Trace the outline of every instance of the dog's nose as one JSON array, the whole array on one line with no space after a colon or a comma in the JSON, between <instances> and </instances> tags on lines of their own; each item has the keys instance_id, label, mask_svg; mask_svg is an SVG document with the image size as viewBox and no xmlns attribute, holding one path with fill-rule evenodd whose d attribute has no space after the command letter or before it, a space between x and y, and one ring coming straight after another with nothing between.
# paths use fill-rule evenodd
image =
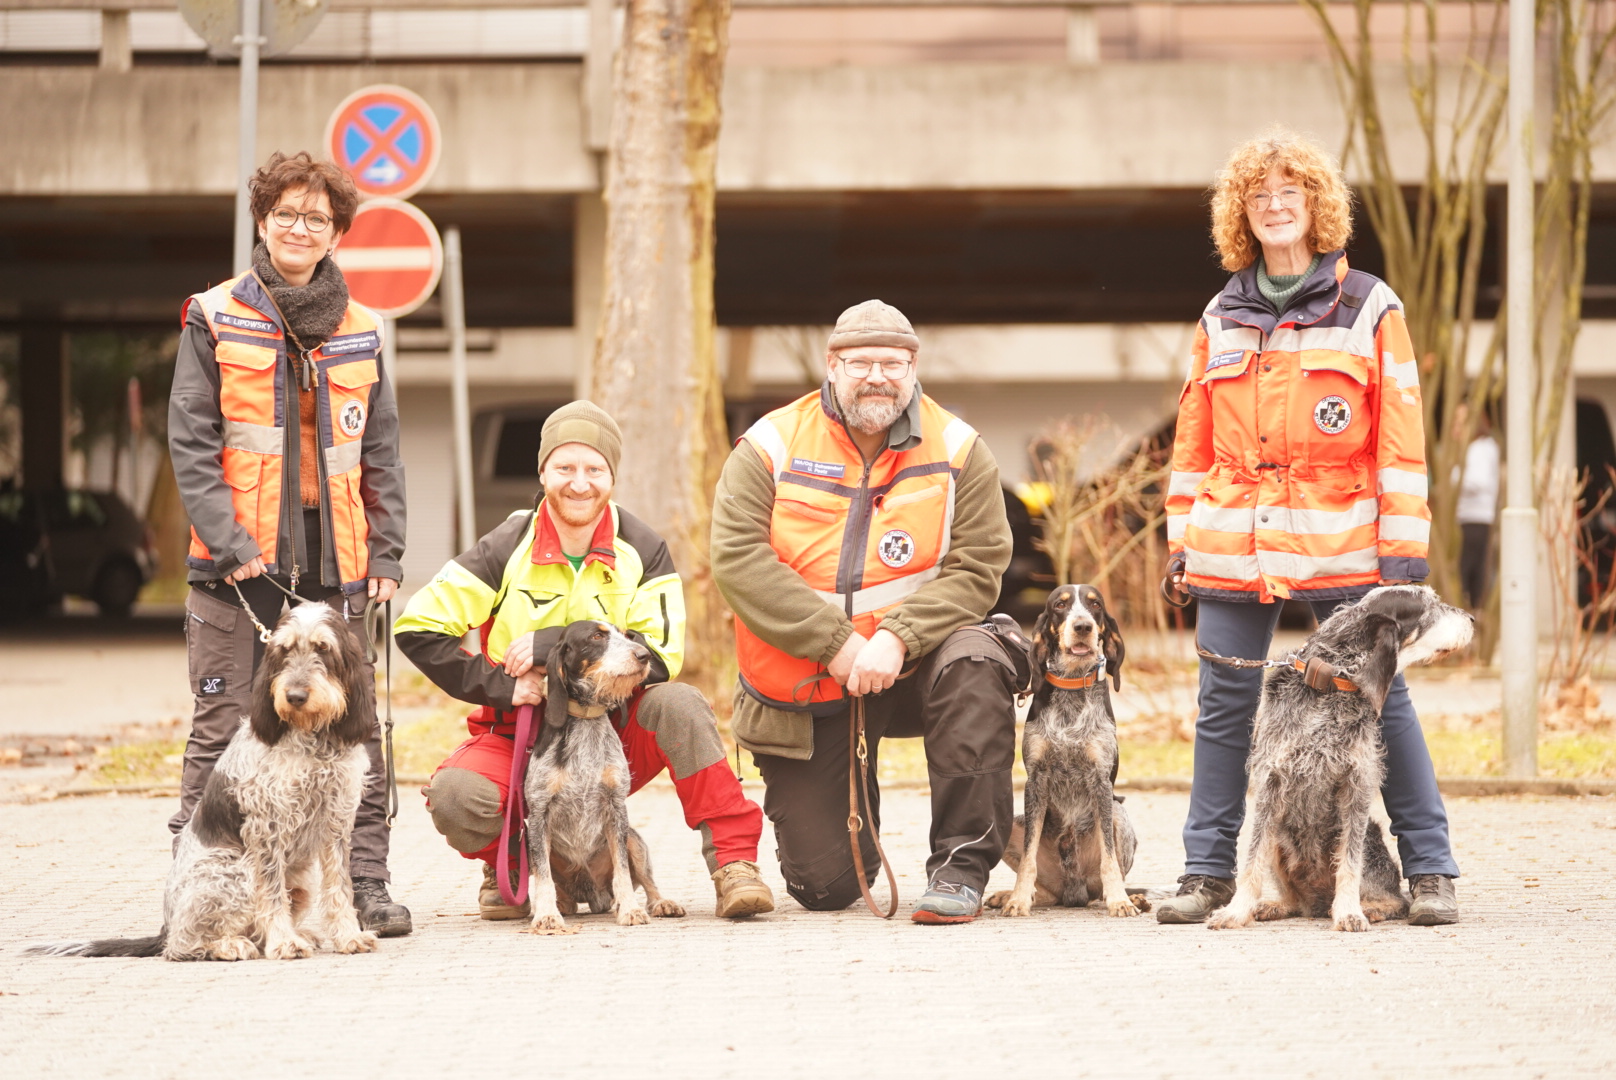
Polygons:
<instances>
[{"instance_id":1,"label":"dog's nose","mask_svg":"<svg viewBox=\"0 0 1616 1080\"><path fill-rule=\"evenodd\" d=\"M286 690L285 695L286 700L291 704L297 706L302 706L307 702L309 695L307 688L294 688Z\"/></svg>"},{"instance_id":2,"label":"dog's nose","mask_svg":"<svg viewBox=\"0 0 1616 1080\"><path fill-rule=\"evenodd\" d=\"M1094 631L1094 623L1090 621L1077 621L1072 624L1074 632L1079 633L1088 633Z\"/></svg>"},{"instance_id":3,"label":"dog's nose","mask_svg":"<svg viewBox=\"0 0 1616 1080\"><path fill-rule=\"evenodd\" d=\"M636 644L633 650L632 654L636 662L643 663L649 662L651 655L650 651L646 648Z\"/></svg>"}]
</instances>

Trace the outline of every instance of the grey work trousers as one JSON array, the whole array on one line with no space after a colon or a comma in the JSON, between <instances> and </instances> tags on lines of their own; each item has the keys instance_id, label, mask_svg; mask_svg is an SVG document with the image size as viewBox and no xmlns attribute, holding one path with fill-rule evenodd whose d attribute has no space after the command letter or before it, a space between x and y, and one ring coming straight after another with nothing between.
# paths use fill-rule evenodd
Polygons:
<instances>
[{"instance_id":1,"label":"grey work trousers","mask_svg":"<svg viewBox=\"0 0 1616 1080\"><path fill-rule=\"evenodd\" d=\"M188 673L195 702L192 726L183 757L180 807L168 824L176 836L190 819L211 772L250 708L252 682L263 655L264 647L232 587L223 581L194 584L186 601ZM390 881L387 865L391 832L386 822L386 785L373 690L359 706L370 716L371 734L365 745L371 763L366 788L355 817L350 862L350 875ZM262 576L239 583L258 620L273 629L287 601L283 593ZM299 582L298 596L330 602L339 612L344 608L340 591L305 579ZM365 642L363 616L369 598L363 592L349 599L353 615L346 625ZM374 664L370 665L366 687L374 687Z\"/></svg>"},{"instance_id":2,"label":"grey work trousers","mask_svg":"<svg viewBox=\"0 0 1616 1080\"><path fill-rule=\"evenodd\" d=\"M1245 811L1248 754L1264 673L1261 669L1240 669L1204 660L1200 664L1199 705L1194 752L1194 773L1189 810L1183 833L1187 873L1226 878L1235 877L1237 842ZM1459 876L1452 852L1447 817L1425 740L1403 676L1398 674L1384 704L1381 720L1387 767L1382 796L1398 846L1404 876L1427 874ZM1251 659L1266 659L1282 605L1199 599L1196 636L1201 647L1224 656ZM1327 600L1310 604L1321 622L1346 600Z\"/></svg>"},{"instance_id":3,"label":"grey work trousers","mask_svg":"<svg viewBox=\"0 0 1616 1080\"><path fill-rule=\"evenodd\" d=\"M865 697L870 799L863 816L880 827L880 794L876 779L881 739L923 737L931 790L929 878L982 889L1009 840L1014 817L1011 773L1015 749L1015 677L1012 662L998 642L977 631L958 630L918 663L913 674L887 691ZM762 754L753 755L766 785L764 810L774 826L782 876L791 895L810 910L841 910L860 897L848 829L849 714L845 711L814 720L813 753L807 761ZM881 866L867 827L859 836L868 881L872 884Z\"/></svg>"}]
</instances>

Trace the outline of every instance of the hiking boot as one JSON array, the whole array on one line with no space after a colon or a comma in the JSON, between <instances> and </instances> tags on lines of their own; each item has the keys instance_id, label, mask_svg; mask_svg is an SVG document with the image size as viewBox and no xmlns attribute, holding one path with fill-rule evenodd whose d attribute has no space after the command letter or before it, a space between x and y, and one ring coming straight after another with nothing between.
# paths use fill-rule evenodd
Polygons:
<instances>
[{"instance_id":1,"label":"hiking boot","mask_svg":"<svg viewBox=\"0 0 1616 1080\"><path fill-rule=\"evenodd\" d=\"M1179 877L1180 888L1175 896L1156 902L1157 922L1165 924L1203 923L1212 911L1227 905L1235 892L1235 879L1193 874Z\"/></svg>"},{"instance_id":2,"label":"hiking boot","mask_svg":"<svg viewBox=\"0 0 1616 1080\"><path fill-rule=\"evenodd\" d=\"M974 920L980 911L982 899L980 891L969 886L943 881L934 881L916 904L912 917L913 922L925 924L945 924L966 923Z\"/></svg>"},{"instance_id":3,"label":"hiking boot","mask_svg":"<svg viewBox=\"0 0 1616 1080\"><path fill-rule=\"evenodd\" d=\"M481 919L493 921L522 919L531 917L531 902L525 902L519 906L513 906L506 903L499 890L495 867L484 861L482 872L482 881L479 891L478 899L479 915Z\"/></svg>"},{"instance_id":4,"label":"hiking boot","mask_svg":"<svg viewBox=\"0 0 1616 1080\"><path fill-rule=\"evenodd\" d=\"M774 911L773 891L761 878L759 868L755 862L736 860L722 866L711 875L715 886L717 899L715 914L722 918L738 919Z\"/></svg>"},{"instance_id":5,"label":"hiking boot","mask_svg":"<svg viewBox=\"0 0 1616 1080\"><path fill-rule=\"evenodd\" d=\"M406 907L393 901L389 895L386 883L377 878L353 877L354 904L361 928L375 933L380 937L391 937L408 935L412 929L410 912Z\"/></svg>"},{"instance_id":6,"label":"hiking boot","mask_svg":"<svg viewBox=\"0 0 1616 1080\"><path fill-rule=\"evenodd\" d=\"M1454 882L1450 876L1436 874L1416 874L1408 878L1412 900L1408 915L1408 924L1418 926L1454 925L1459 919L1459 913Z\"/></svg>"}]
</instances>

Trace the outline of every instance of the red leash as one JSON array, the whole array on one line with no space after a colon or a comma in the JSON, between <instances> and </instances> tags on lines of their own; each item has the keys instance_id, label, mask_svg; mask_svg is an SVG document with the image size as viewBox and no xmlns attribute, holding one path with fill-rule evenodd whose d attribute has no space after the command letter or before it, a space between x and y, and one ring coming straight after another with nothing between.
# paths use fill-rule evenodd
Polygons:
<instances>
[{"instance_id":1,"label":"red leash","mask_svg":"<svg viewBox=\"0 0 1616 1080\"><path fill-rule=\"evenodd\" d=\"M526 806L523 788L534 738L532 705L522 705L517 711L515 736L504 819L496 859L496 875L502 899L510 906L519 907L526 901L529 884L529 861L525 833ZM513 887L511 876L512 857L517 861L520 876Z\"/></svg>"}]
</instances>

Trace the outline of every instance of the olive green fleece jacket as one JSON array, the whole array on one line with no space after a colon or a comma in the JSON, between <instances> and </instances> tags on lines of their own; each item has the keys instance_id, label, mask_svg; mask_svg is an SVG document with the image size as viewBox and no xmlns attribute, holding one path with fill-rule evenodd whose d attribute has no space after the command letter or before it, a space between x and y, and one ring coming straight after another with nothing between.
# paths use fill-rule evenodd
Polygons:
<instances>
[{"instance_id":1,"label":"olive green fleece jacket","mask_svg":"<svg viewBox=\"0 0 1616 1080\"><path fill-rule=\"evenodd\" d=\"M710 544L713 579L740 620L763 641L789 654L828 665L854 630L844 610L827 603L778 557L770 542L775 482L756 451L742 441L729 456L715 493ZM956 629L983 620L995 601L1013 550L997 463L987 445L978 437L957 479L950 542L939 575L885 615L880 624L905 643L907 665L935 649ZM732 729L739 743L754 752L805 760L813 754L813 718L808 712L791 712L769 707L737 687ZM889 429L886 454L918 446L918 385L910 408ZM831 411L832 395L820 391L828 422L842 423Z\"/></svg>"}]
</instances>

